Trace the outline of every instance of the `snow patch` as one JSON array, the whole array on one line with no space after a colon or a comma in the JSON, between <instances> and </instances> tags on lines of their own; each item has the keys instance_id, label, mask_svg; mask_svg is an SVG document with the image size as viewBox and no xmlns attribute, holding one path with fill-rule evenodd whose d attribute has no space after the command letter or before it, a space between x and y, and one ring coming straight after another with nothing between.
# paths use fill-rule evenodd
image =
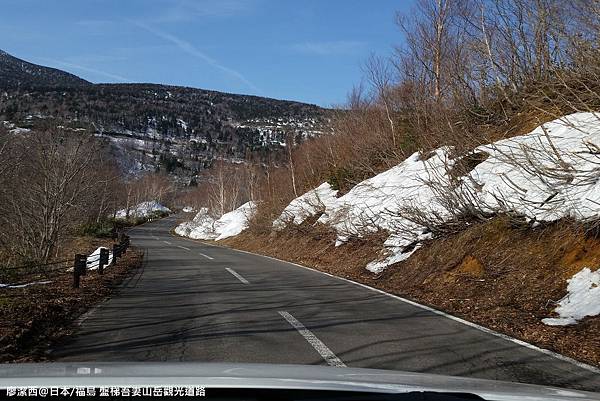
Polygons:
<instances>
[{"instance_id":1,"label":"snow patch","mask_svg":"<svg viewBox=\"0 0 600 401\"><path fill-rule=\"evenodd\" d=\"M308 218L325 211L327 207L331 207L336 200L337 190L333 190L330 184L326 182L302 195L293 200L284 210L280 216L273 222L273 227L278 230L284 229L287 225L292 223L298 225L302 223Z\"/></svg>"},{"instance_id":2,"label":"snow patch","mask_svg":"<svg viewBox=\"0 0 600 401\"><path fill-rule=\"evenodd\" d=\"M215 224L216 220L211 217L208 213L208 208L200 208L195 217L190 221L184 222L177 226L174 230L176 234L194 239L211 240L216 238L215 231Z\"/></svg>"},{"instance_id":3,"label":"snow patch","mask_svg":"<svg viewBox=\"0 0 600 401\"><path fill-rule=\"evenodd\" d=\"M593 316L600 315L600 270L593 272L587 267L581 270L568 280L567 295L558 302L558 306L554 311L559 314L559 318L548 318L542 319L543 324L554 326L562 326L574 324L579 320L587 316Z\"/></svg>"},{"instance_id":4,"label":"snow patch","mask_svg":"<svg viewBox=\"0 0 600 401\"><path fill-rule=\"evenodd\" d=\"M256 210L256 206L255 203L250 201L244 204L235 210L225 214L215 222L215 231L218 236L214 239L217 241L237 235L247 228L248 228L248 221L254 214Z\"/></svg>"},{"instance_id":5,"label":"snow patch","mask_svg":"<svg viewBox=\"0 0 600 401\"><path fill-rule=\"evenodd\" d=\"M90 270L97 270L99 266L100 255L100 251L103 249L109 249L105 247L98 247L94 252L87 257L86 262L86 268ZM107 267L112 263L113 259L113 255L111 250L109 250L109 254L108 261L107 265L104 266L105 269Z\"/></svg>"},{"instance_id":6,"label":"snow patch","mask_svg":"<svg viewBox=\"0 0 600 401\"><path fill-rule=\"evenodd\" d=\"M234 236L239 234L248 227L248 221L254 214L256 210L256 206L254 202L247 202L238 208L230 212L226 213L216 220L209 215L207 208L201 208L192 221L182 223L174 229L176 234L194 239L213 240L217 241Z\"/></svg>"},{"instance_id":7,"label":"snow patch","mask_svg":"<svg viewBox=\"0 0 600 401\"><path fill-rule=\"evenodd\" d=\"M408 207L416 208L427 213L445 216L450 214L437 199L436 194L429 185L423 185L424 181L436 182L440 188L450 184L444 170L453 164L453 160L449 159L447 148L440 148L424 161L418 151L398 165L358 184L342 197L334 199L326 208L324 213L317 222L330 225L338 232L336 246L343 244L352 236L359 237L382 230L392 233L384 244L385 248L380 260L369 263L367 267L370 271L379 272L391 264L407 259L418 247L415 243L431 237L426 228L418 225L402 217L402 210Z\"/></svg>"},{"instance_id":8,"label":"snow patch","mask_svg":"<svg viewBox=\"0 0 600 401\"><path fill-rule=\"evenodd\" d=\"M35 282L31 282L22 284L1 284L0 282L0 288L23 288L34 285L43 285L48 284L53 282L51 281L33 281Z\"/></svg>"}]
</instances>

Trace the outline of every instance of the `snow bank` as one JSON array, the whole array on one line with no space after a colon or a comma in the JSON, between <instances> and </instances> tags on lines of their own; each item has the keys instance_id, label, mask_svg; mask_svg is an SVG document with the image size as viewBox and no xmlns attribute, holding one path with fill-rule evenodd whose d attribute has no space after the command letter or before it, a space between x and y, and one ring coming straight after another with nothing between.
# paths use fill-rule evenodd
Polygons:
<instances>
[{"instance_id":1,"label":"snow bank","mask_svg":"<svg viewBox=\"0 0 600 401\"><path fill-rule=\"evenodd\" d=\"M448 158L447 149L443 148L435 151L426 160L417 152L395 167L360 183L343 196L337 199L328 206L318 222L332 226L338 233L337 245L342 245L350 236L361 236L367 233L385 230L392 233L385 243L386 250L383 260L374 261L366 267L373 272L379 272L389 265L405 259L417 249L415 243L430 236L425 227L418 226L401 216L401 211L409 206L425 212L441 214L449 214L436 200L436 195L430 186L424 185L424 181L438 182L440 186L447 185L445 172L445 168L454 162Z\"/></svg>"},{"instance_id":2,"label":"snow bank","mask_svg":"<svg viewBox=\"0 0 600 401\"><path fill-rule=\"evenodd\" d=\"M212 240L217 241L237 235L248 227L248 219L252 217L256 210L256 205L252 202L248 202L238 208L230 212L225 214L216 220L209 216L207 208L202 208L197 214L192 221L185 222L176 227L175 233L179 235L195 239Z\"/></svg>"},{"instance_id":3,"label":"snow bank","mask_svg":"<svg viewBox=\"0 0 600 401\"><path fill-rule=\"evenodd\" d=\"M215 229L215 224L216 220L209 216L207 208L200 208L200 209L194 218L190 221L182 223L175 228L175 233L181 236L185 236L193 239L212 240L216 238Z\"/></svg>"},{"instance_id":4,"label":"snow bank","mask_svg":"<svg viewBox=\"0 0 600 401\"><path fill-rule=\"evenodd\" d=\"M287 225L292 223L298 225L304 222L306 219L324 211L327 207L331 207L335 202L338 191L332 189L329 183L323 183L318 187L306 193L295 199L286 207L282 213L273 223L273 227L278 230L282 229Z\"/></svg>"},{"instance_id":5,"label":"snow bank","mask_svg":"<svg viewBox=\"0 0 600 401\"><path fill-rule=\"evenodd\" d=\"M87 257L86 261L86 265L87 269L92 270L97 270L99 266L100 253L101 249L109 249L105 247L98 247L94 252ZM103 267L105 268L108 266L112 263L113 257L112 250L109 250L108 264Z\"/></svg>"},{"instance_id":6,"label":"snow bank","mask_svg":"<svg viewBox=\"0 0 600 401\"><path fill-rule=\"evenodd\" d=\"M248 221L254 214L256 210L256 206L254 202L248 202L234 210L225 214L215 222L215 231L217 235L215 239L216 241L237 235L247 228L248 228Z\"/></svg>"},{"instance_id":7,"label":"snow bank","mask_svg":"<svg viewBox=\"0 0 600 401\"><path fill-rule=\"evenodd\" d=\"M189 206L187 206L182 209L182 211L185 213L190 213L194 211L193 207Z\"/></svg>"},{"instance_id":8,"label":"snow bank","mask_svg":"<svg viewBox=\"0 0 600 401\"><path fill-rule=\"evenodd\" d=\"M496 142L492 144L479 147L478 150L490 154L489 158L477 166L471 174L472 186L480 186L478 197L481 208L493 211L509 211L516 212L536 221L553 221L569 216L580 219L599 217L600 207L600 116L593 113L577 113L544 124L528 134Z\"/></svg>"},{"instance_id":9,"label":"snow bank","mask_svg":"<svg viewBox=\"0 0 600 401\"><path fill-rule=\"evenodd\" d=\"M567 295L558 302L559 306L554 310L561 317L541 319L544 324L555 326L561 326L574 324L579 320L587 316L593 316L600 315L600 270L592 272L587 266L568 280Z\"/></svg>"},{"instance_id":10,"label":"snow bank","mask_svg":"<svg viewBox=\"0 0 600 401\"><path fill-rule=\"evenodd\" d=\"M593 113L577 113L544 124L528 134L503 140L476 148L473 153L481 155L481 162L465 175L451 178L449 173L460 160L452 159L449 148L440 148L426 156L415 153L398 165L357 185L345 195L339 198L332 197L324 204L325 210L318 222L330 225L339 234L335 245L341 245L351 237L384 230L390 233L381 258L368 264L366 268L377 273L390 265L406 259L421 246L421 242L431 236L427 228L414 222L414 218L408 219L407 211L415 211L440 223L447 222L456 216L457 200L468 203L468 207L486 213L510 212L520 214L533 223L540 221L551 221L566 217L581 219L600 217L600 116ZM320 187L292 201L286 209L287 213L273 222L276 229L288 219L303 221L305 210L299 207L302 199L310 199ZM456 198L448 197L450 192Z\"/></svg>"},{"instance_id":11,"label":"snow bank","mask_svg":"<svg viewBox=\"0 0 600 401\"><path fill-rule=\"evenodd\" d=\"M136 206L129 209L129 217L140 217L144 218L148 217L156 212L162 212L169 213L172 211L163 205L156 201L148 201L140 203ZM116 212L116 218L125 219L127 216L127 209L123 209Z\"/></svg>"}]
</instances>

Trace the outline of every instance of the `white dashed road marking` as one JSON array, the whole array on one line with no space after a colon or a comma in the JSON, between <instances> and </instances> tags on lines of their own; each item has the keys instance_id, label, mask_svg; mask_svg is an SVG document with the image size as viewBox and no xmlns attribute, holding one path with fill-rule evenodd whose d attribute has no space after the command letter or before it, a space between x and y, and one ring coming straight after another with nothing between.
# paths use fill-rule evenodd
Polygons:
<instances>
[{"instance_id":1,"label":"white dashed road marking","mask_svg":"<svg viewBox=\"0 0 600 401\"><path fill-rule=\"evenodd\" d=\"M189 250L191 249L183 246L178 245L177 247L181 248L182 249L190 251Z\"/></svg>"},{"instance_id":2,"label":"white dashed road marking","mask_svg":"<svg viewBox=\"0 0 600 401\"><path fill-rule=\"evenodd\" d=\"M279 311L278 313L304 337L307 341L323 358L330 366L339 367L346 367L342 360L335 355L331 350L298 320L289 313L285 311Z\"/></svg>"},{"instance_id":3,"label":"white dashed road marking","mask_svg":"<svg viewBox=\"0 0 600 401\"><path fill-rule=\"evenodd\" d=\"M245 284L249 284L249 282L243 277L232 269L230 268L226 268L226 270L234 276L240 281Z\"/></svg>"},{"instance_id":4,"label":"white dashed road marking","mask_svg":"<svg viewBox=\"0 0 600 401\"><path fill-rule=\"evenodd\" d=\"M165 240L166 241L162 241L165 243L169 245L172 244L170 242Z\"/></svg>"},{"instance_id":5,"label":"white dashed road marking","mask_svg":"<svg viewBox=\"0 0 600 401\"><path fill-rule=\"evenodd\" d=\"M203 253L199 252L200 255L210 260L214 260L214 258Z\"/></svg>"}]
</instances>

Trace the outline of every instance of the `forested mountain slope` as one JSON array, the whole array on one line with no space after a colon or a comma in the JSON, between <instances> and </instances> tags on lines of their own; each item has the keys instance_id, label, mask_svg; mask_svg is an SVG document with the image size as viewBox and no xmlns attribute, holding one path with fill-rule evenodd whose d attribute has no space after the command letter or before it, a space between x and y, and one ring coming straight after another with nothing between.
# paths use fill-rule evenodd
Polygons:
<instances>
[{"instance_id":1,"label":"forested mountain slope","mask_svg":"<svg viewBox=\"0 0 600 401\"><path fill-rule=\"evenodd\" d=\"M325 128L327 111L314 105L254 96L230 94L193 88L151 84L92 84L65 72L24 62L3 52L0 56L0 119L7 128L49 128L62 127L95 133L114 145L114 151L123 169L133 174L143 171L161 171L169 173L187 182L216 158L234 161L251 158L260 159L271 153L277 154L288 143L300 143L303 139L322 133Z\"/></svg>"}]
</instances>

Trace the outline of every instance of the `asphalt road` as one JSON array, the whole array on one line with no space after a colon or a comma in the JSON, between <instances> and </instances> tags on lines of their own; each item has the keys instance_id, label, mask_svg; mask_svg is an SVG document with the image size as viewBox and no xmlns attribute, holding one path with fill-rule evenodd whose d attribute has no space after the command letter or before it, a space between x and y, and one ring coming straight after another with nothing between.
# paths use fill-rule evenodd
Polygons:
<instances>
[{"instance_id":1,"label":"asphalt road","mask_svg":"<svg viewBox=\"0 0 600 401\"><path fill-rule=\"evenodd\" d=\"M50 354L53 359L63 361L163 361L242 362L284 364L320 364L400 370L523 382L600 391L600 374L439 315L361 286L284 262L172 236L169 231L175 224L175 217L170 217L132 229L130 233L133 245L145 250L147 259L142 269L126 282L116 295L82 317L78 332Z\"/></svg>"}]
</instances>

